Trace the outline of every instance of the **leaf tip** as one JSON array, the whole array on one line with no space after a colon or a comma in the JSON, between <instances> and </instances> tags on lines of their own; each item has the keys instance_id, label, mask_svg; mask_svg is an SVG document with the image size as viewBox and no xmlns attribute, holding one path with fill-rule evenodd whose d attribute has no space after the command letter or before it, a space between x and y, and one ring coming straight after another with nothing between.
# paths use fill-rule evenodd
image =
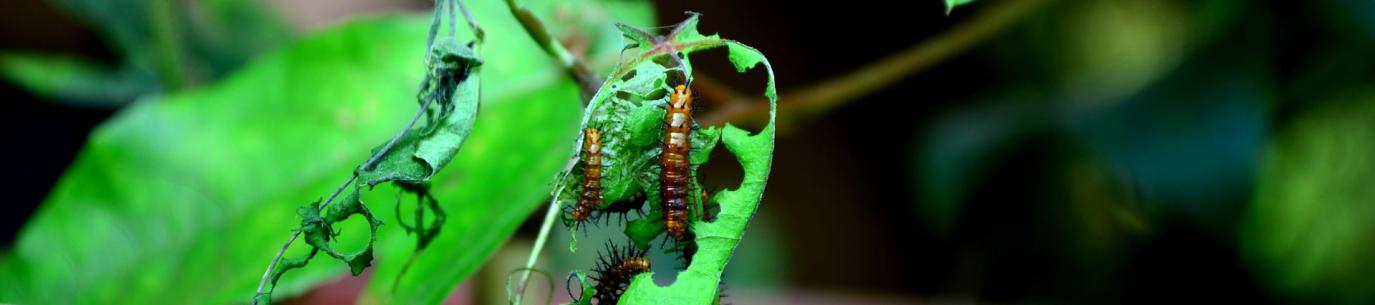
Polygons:
<instances>
[{"instance_id":1,"label":"leaf tip","mask_svg":"<svg viewBox=\"0 0 1375 305\"><path fill-rule=\"evenodd\" d=\"M944 0L946 9L945 11L945 15L948 16L952 13L954 8L968 4L973 2L975 0Z\"/></svg>"}]
</instances>

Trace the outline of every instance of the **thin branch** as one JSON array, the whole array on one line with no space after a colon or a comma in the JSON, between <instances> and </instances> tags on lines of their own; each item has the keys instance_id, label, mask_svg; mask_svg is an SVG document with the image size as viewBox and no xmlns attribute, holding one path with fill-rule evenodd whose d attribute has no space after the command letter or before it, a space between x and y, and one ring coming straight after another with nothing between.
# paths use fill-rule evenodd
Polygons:
<instances>
[{"instance_id":1,"label":"thin branch","mask_svg":"<svg viewBox=\"0 0 1375 305\"><path fill-rule=\"evenodd\" d=\"M254 299L253 304L257 304L257 296L262 293L268 279L284 254L288 248L300 235L301 231L296 231L282 247L276 255L276 257L270 264L260 280Z\"/></svg>"},{"instance_id":2,"label":"thin branch","mask_svg":"<svg viewBox=\"0 0 1375 305\"><path fill-rule=\"evenodd\" d=\"M410 131L422 116L428 110L430 105L436 99L426 98L414 115L404 128L376 153L371 156L360 168L364 170L371 170L381 158L401 140L408 131ZM328 205L328 200L322 206ZM353 177L357 177L356 173Z\"/></svg>"},{"instance_id":3,"label":"thin branch","mask_svg":"<svg viewBox=\"0 0 1375 305\"><path fill-rule=\"evenodd\" d=\"M425 99L416 113L401 131L396 135L385 145L371 156L360 168L366 170L370 169L385 156L406 133L411 130L435 99ZM295 231L292 236L282 247L273 259L261 279L258 287L255 296L261 294L269 277L282 258L286 250L300 235L300 231ZM318 205L318 210L324 210L339 195L350 185L357 180L359 173L355 172L330 195Z\"/></svg>"},{"instance_id":4,"label":"thin branch","mask_svg":"<svg viewBox=\"0 0 1375 305\"><path fill-rule=\"evenodd\" d=\"M455 15L454 3L452 2L457 2L457 0L450 0L451 4L447 6L448 18L449 22L448 23L449 33L451 37L457 37L456 30L456 23L457 21Z\"/></svg>"},{"instance_id":5,"label":"thin branch","mask_svg":"<svg viewBox=\"0 0 1375 305\"><path fill-rule=\"evenodd\" d=\"M558 214L562 210L557 202L562 189L561 188L554 193L544 220L530 254L519 282L519 287L515 300L511 303L516 304L522 304L521 300L528 285L529 275L537 261L539 254L547 241L547 238Z\"/></svg>"},{"instance_id":6,"label":"thin branch","mask_svg":"<svg viewBox=\"0 0 1375 305\"><path fill-rule=\"evenodd\" d=\"M370 170L412 129L433 103L434 99L426 98L406 125L380 149L372 154L369 158L359 169ZM450 0L448 7L450 35L456 35L454 28L457 21L454 15L454 7L457 6L464 16L477 41L479 49L483 43L485 34L465 4L460 0ZM300 236L301 232L297 230L292 235L275 256L262 277L256 291L254 301L256 305L256 296L262 293L268 279L281 260L285 252L294 241ZM337 198L346 188L357 180L358 174L356 170L351 176L323 201L318 206L318 210L323 210ZM427 39L427 57L433 44L440 21L440 9L443 0L436 0L435 19L430 28Z\"/></svg>"},{"instance_id":7,"label":"thin branch","mask_svg":"<svg viewBox=\"0 0 1375 305\"><path fill-rule=\"evenodd\" d=\"M744 95L732 88L706 75L699 75L694 77L692 85L694 93L699 94L694 99L694 103L704 106L713 107L723 106L731 104Z\"/></svg>"},{"instance_id":8,"label":"thin branch","mask_svg":"<svg viewBox=\"0 0 1375 305\"><path fill-rule=\"evenodd\" d=\"M1016 21L1032 12L1042 4L1045 0L1009 0L1000 2L999 6L985 10L971 20L943 33L843 75L791 91L782 93L777 111L789 114L777 116L781 118L795 118L821 113L859 99L874 92L892 85L910 76L922 71L987 39L1007 28ZM767 118L769 104L763 99L735 95L729 104L715 112L703 115L702 124L711 125L739 121L759 122Z\"/></svg>"},{"instance_id":9,"label":"thin branch","mask_svg":"<svg viewBox=\"0 0 1375 305\"><path fill-rule=\"evenodd\" d=\"M435 0L434 11L434 15L432 18L432 22L429 28L427 36L426 48L424 56L428 57L434 44L434 40L437 34L442 19L441 12L442 0Z\"/></svg>"},{"instance_id":10,"label":"thin branch","mask_svg":"<svg viewBox=\"0 0 1375 305\"><path fill-rule=\"evenodd\" d=\"M512 14L520 23L526 31L547 54L555 59L558 63L580 86L584 101L591 97L592 93L596 92L602 81L586 64L568 51L562 44L555 41L544 25L531 11L519 4L514 0L505 0Z\"/></svg>"},{"instance_id":11,"label":"thin branch","mask_svg":"<svg viewBox=\"0 0 1375 305\"><path fill-rule=\"evenodd\" d=\"M462 0L454 0L461 13L462 13L470 28L474 33L474 35L479 45L485 41L485 33L479 25L475 18Z\"/></svg>"}]
</instances>

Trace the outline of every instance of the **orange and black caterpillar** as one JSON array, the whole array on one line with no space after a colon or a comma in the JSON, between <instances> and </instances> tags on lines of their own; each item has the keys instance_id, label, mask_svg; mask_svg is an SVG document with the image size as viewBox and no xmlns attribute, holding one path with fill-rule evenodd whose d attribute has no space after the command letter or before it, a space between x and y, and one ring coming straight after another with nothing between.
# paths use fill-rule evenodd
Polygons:
<instances>
[{"instance_id":1,"label":"orange and black caterpillar","mask_svg":"<svg viewBox=\"0 0 1375 305\"><path fill-rule=\"evenodd\" d=\"M575 222L581 223L589 219L593 210L600 206L603 201L601 180L602 172L602 141L600 133L596 128L586 128L584 141L582 147L583 179L577 205L572 208L571 217Z\"/></svg>"},{"instance_id":2,"label":"orange and black caterpillar","mask_svg":"<svg viewBox=\"0 0 1375 305\"><path fill-rule=\"evenodd\" d=\"M608 241L606 252L599 256L599 261L591 276L596 282L593 298L599 304L616 304L629 285L631 280L635 275L649 271L651 267L650 259L646 255L648 249L638 250L631 244L622 249Z\"/></svg>"},{"instance_id":3,"label":"orange and black caterpillar","mask_svg":"<svg viewBox=\"0 0 1375 305\"><path fill-rule=\"evenodd\" d=\"M690 136L692 124L692 100L691 91L686 85L677 85L671 93L665 116L665 131L661 158L660 191L665 228L669 236L675 239L682 240L685 236L688 224L688 212L687 214L690 172L689 166Z\"/></svg>"}]
</instances>

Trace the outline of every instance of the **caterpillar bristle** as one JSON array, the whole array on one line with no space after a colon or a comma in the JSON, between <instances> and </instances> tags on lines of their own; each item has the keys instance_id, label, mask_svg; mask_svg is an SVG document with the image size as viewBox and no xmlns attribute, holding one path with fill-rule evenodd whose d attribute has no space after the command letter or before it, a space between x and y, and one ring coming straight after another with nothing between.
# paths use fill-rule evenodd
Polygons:
<instances>
[{"instance_id":1,"label":"caterpillar bristle","mask_svg":"<svg viewBox=\"0 0 1375 305\"><path fill-rule=\"evenodd\" d=\"M597 281L593 297L597 304L615 304L628 286L632 278L636 275L650 270L650 260L646 255L647 249L641 250L630 244L623 248L618 247L608 240L606 250L599 255L597 265L589 277Z\"/></svg>"}]
</instances>

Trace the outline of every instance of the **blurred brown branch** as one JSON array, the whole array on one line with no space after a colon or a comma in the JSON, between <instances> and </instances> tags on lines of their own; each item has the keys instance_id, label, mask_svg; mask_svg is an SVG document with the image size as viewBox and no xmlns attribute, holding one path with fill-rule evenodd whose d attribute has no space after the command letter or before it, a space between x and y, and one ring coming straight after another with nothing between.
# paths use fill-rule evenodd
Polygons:
<instances>
[{"instance_id":1,"label":"blurred brown branch","mask_svg":"<svg viewBox=\"0 0 1375 305\"><path fill-rule=\"evenodd\" d=\"M902 51L888 56L843 75L782 93L778 105L779 119L794 120L822 113L856 100L878 90L889 86L926 69L991 37L1039 7L1046 0L1005 0L990 8L984 10L970 20L927 40L919 42ZM703 95L723 102L717 110L703 115L701 123L707 125L716 125L727 122L746 123L762 122L767 116L769 103L762 97L747 97L707 77L698 76L694 82Z\"/></svg>"},{"instance_id":2,"label":"blurred brown branch","mask_svg":"<svg viewBox=\"0 0 1375 305\"><path fill-rule=\"evenodd\" d=\"M557 60L559 65L579 84L583 96L584 104L597 91L603 81L589 69L587 65L571 53L560 43L555 41L544 25L531 11L519 4L514 0L505 0L512 14L519 22L526 31L547 54Z\"/></svg>"}]
</instances>

